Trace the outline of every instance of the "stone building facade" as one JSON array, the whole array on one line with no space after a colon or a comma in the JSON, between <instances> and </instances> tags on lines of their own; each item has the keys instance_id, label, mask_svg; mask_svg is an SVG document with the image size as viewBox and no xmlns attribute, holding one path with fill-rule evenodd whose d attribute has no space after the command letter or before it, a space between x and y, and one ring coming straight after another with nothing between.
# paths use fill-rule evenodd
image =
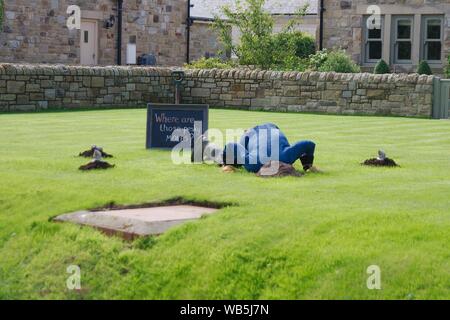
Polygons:
<instances>
[{"instance_id":1,"label":"stone building facade","mask_svg":"<svg viewBox=\"0 0 450 320\"><path fill-rule=\"evenodd\" d=\"M408 72L415 71L419 62L423 60L427 60L435 73L442 73L443 69L447 62L447 57L450 53L450 0L340 0L336 1L325 1L324 24L324 48L340 47L346 50L349 55L366 70L372 70L376 62L381 58L390 64L393 70L397 72ZM373 5L378 6L381 17L381 29L371 30L367 26L367 21L374 11L368 10Z\"/></svg>"},{"instance_id":2,"label":"stone building facade","mask_svg":"<svg viewBox=\"0 0 450 320\"><path fill-rule=\"evenodd\" d=\"M372 71L375 64L381 58L388 62L395 72L408 72L415 71L420 60L427 60L436 74L441 74L447 63L447 57L450 53L450 0L338 0L325 1L323 43L324 48L342 47L366 71ZM4 4L3 30L0 34L0 62L62 63L67 64L113 65L118 63L118 4L120 0L2 0ZM179 66L186 62L188 54L187 24L188 12L188 0L123 0L123 21L121 41L121 64L135 64L139 55L150 54L154 56L158 66ZM193 5L191 16L194 22L190 29L189 54L191 61L204 56L213 56L224 50L210 26L211 20L221 7L231 0L191 0ZM318 0L289 0L283 1L267 0L266 9L275 16L275 32L286 24L292 14L304 5L309 4L309 12L298 29L314 35L318 35L319 25ZM67 9L69 5L77 5L81 8L82 30L69 30L65 24L69 16ZM378 6L381 18L380 29L373 30L367 29L368 8L374 5ZM236 30L232 31L235 42L240 38ZM84 50L87 45L93 52Z\"/></svg>"},{"instance_id":3,"label":"stone building facade","mask_svg":"<svg viewBox=\"0 0 450 320\"><path fill-rule=\"evenodd\" d=\"M22 62L78 64L82 63L80 49L84 36L83 25L92 25L94 30L86 37L94 41L95 58L91 64L100 65L112 65L117 63L118 14L117 10L118 0L99 0L95 1L81 0L3 0L5 8L3 30L0 35L0 62ZM185 62L186 52L186 34L187 0L126 0L123 4L122 51L122 64L126 64L129 56L128 48L130 43L136 45L136 57L145 54L154 54L158 65L180 65ZM66 11L69 5L77 5L81 8L82 30L69 30L65 24L69 16ZM108 29L105 25L105 21L110 21L113 16L114 25Z\"/></svg>"},{"instance_id":4,"label":"stone building facade","mask_svg":"<svg viewBox=\"0 0 450 320\"><path fill-rule=\"evenodd\" d=\"M211 22L209 21L194 20L191 27L190 40L190 61L194 61L199 59L203 57L221 57L225 58L229 56L229 53L226 52L218 37L216 33L211 26Z\"/></svg>"}]
</instances>

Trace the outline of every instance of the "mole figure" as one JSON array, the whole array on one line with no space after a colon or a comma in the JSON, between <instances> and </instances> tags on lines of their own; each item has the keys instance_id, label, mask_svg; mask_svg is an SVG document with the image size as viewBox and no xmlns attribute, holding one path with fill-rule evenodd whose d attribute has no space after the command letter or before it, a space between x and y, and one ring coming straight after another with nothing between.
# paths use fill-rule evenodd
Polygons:
<instances>
[{"instance_id":1,"label":"mole figure","mask_svg":"<svg viewBox=\"0 0 450 320\"><path fill-rule=\"evenodd\" d=\"M92 149L92 159L88 164L81 166L80 166L79 170L88 171L88 170L99 169L105 169L112 168L116 165L112 165L107 162L103 160L103 148L95 146L93 146Z\"/></svg>"}]
</instances>

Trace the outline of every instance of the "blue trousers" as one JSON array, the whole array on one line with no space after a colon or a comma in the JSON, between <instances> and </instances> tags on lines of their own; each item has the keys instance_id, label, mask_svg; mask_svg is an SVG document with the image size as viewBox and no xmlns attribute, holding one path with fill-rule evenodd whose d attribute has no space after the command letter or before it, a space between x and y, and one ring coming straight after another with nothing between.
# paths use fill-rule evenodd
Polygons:
<instances>
[{"instance_id":1,"label":"blue trousers","mask_svg":"<svg viewBox=\"0 0 450 320\"><path fill-rule=\"evenodd\" d=\"M224 150L224 159L226 164L242 164L248 172L258 172L264 164L271 160L285 162L283 163L292 164L300 158L314 159L315 143L307 140L298 142L292 145L290 145L286 136L275 124L267 123L268 124L259 125L246 132L241 138L239 143L233 143L227 144Z\"/></svg>"}]
</instances>

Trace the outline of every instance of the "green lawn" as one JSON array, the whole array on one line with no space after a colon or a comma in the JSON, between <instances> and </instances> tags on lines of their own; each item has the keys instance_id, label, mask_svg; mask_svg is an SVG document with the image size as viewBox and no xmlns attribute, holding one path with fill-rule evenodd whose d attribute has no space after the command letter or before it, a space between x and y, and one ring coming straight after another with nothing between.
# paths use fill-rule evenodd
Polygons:
<instances>
[{"instance_id":1,"label":"green lawn","mask_svg":"<svg viewBox=\"0 0 450 320\"><path fill-rule=\"evenodd\" d=\"M267 121L277 123L291 140L312 139L317 143L316 163L325 173L298 178L262 179L244 172L224 175L218 167L203 165L172 165L169 152L145 150L145 109L0 115L0 298L25 298L42 299L69 298L222 299L433 299L450 298L450 122L421 119L335 116L214 110L210 114L210 126L216 128L245 128ZM213 216L175 228L160 237L127 242L105 236L92 228L48 222L54 215L100 206L110 201L125 204L164 200L177 196L189 199L236 203L237 206L223 209ZM85 160L74 156L92 144L102 145L117 157L112 161L118 166L110 171L83 173L76 170ZM381 147L400 164L401 168L391 169L362 167L359 163L375 154ZM74 292L66 289L67 267L73 264L81 266L82 291ZM382 290L368 290L366 268L377 264L381 269Z\"/></svg>"}]
</instances>

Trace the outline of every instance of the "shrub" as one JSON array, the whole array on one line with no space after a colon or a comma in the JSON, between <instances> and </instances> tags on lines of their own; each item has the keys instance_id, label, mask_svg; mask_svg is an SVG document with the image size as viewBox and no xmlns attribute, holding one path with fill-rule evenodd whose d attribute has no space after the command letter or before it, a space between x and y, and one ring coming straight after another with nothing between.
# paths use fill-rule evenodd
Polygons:
<instances>
[{"instance_id":1,"label":"shrub","mask_svg":"<svg viewBox=\"0 0 450 320\"><path fill-rule=\"evenodd\" d=\"M309 63L308 59L304 59L294 56L289 56L284 59L282 64L278 64L278 65L273 67L272 69L274 70L283 71L298 71L302 72L307 70L308 68Z\"/></svg>"},{"instance_id":2,"label":"shrub","mask_svg":"<svg viewBox=\"0 0 450 320\"><path fill-rule=\"evenodd\" d=\"M322 50L313 55L310 56L310 66L312 70L324 72L332 72L332 71L340 73L356 73L360 72L360 67L346 54L344 50L340 50L332 51Z\"/></svg>"},{"instance_id":3,"label":"shrub","mask_svg":"<svg viewBox=\"0 0 450 320\"><path fill-rule=\"evenodd\" d=\"M326 49L322 49L324 50L318 51L314 54L309 56L309 65L310 69L317 71L325 62L327 60L329 53L330 52Z\"/></svg>"},{"instance_id":4,"label":"shrub","mask_svg":"<svg viewBox=\"0 0 450 320\"><path fill-rule=\"evenodd\" d=\"M374 74L385 74L390 73L390 68L388 64L382 59L380 60L379 60L374 69Z\"/></svg>"},{"instance_id":5,"label":"shrub","mask_svg":"<svg viewBox=\"0 0 450 320\"><path fill-rule=\"evenodd\" d=\"M418 66L417 73L421 75L432 75L432 71L429 65L426 61L421 61Z\"/></svg>"},{"instance_id":6,"label":"shrub","mask_svg":"<svg viewBox=\"0 0 450 320\"><path fill-rule=\"evenodd\" d=\"M309 35L302 32L296 31L298 32L286 33L282 33L274 35L274 45L280 49L286 49L281 51L289 51L289 53L296 57L304 59L315 53L316 50L315 45L315 40Z\"/></svg>"},{"instance_id":7,"label":"shrub","mask_svg":"<svg viewBox=\"0 0 450 320\"><path fill-rule=\"evenodd\" d=\"M301 32L294 32L292 33L286 33L274 34L273 39L274 53L274 63L272 69L291 71L289 70L305 71L308 65L307 57L315 53L315 42L313 38Z\"/></svg>"},{"instance_id":8,"label":"shrub","mask_svg":"<svg viewBox=\"0 0 450 320\"><path fill-rule=\"evenodd\" d=\"M184 68L189 69L214 69L212 68L221 69L229 69L235 67L236 65L233 61L229 60L223 60L219 58L206 58L204 57L200 59L195 61L194 61L189 64L185 64Z\"/></svg>"}]
</instances>

